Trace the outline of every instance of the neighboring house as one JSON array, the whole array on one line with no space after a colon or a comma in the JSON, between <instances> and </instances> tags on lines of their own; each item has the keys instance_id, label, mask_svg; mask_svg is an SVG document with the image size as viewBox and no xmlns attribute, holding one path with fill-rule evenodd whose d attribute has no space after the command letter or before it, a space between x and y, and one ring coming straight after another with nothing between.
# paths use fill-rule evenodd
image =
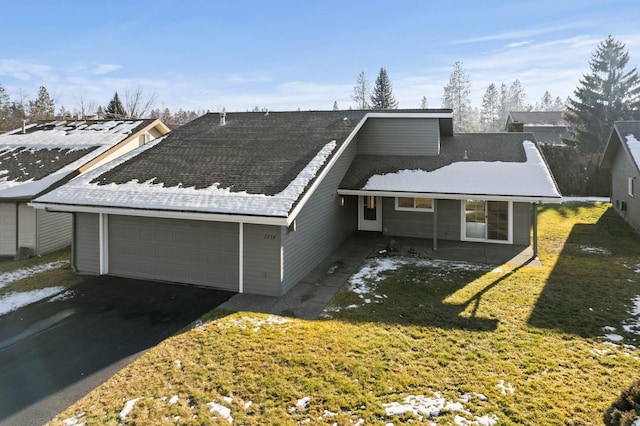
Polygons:
<instances>
[{"instance_id":1,"label":"neighboring house","mask_svg":"<svg viewBox=\"0 0 640 426\"><path fill-rule=\"evenodd\" d=\"M206 114L153 142L38 198L32 204L37 208L74 213L73 267L80 273L105 274L216 287L232 291L281 296L357 230L430 238L454 240L529 245L537 203L561 201L560 193L531 133L453 135L452 110L392 110L376 112L358 111L288 112Z\"/></svg>"},{"instance_id":2,"label":"neighboring house","mask_svg":"<svg viewBox=\"0 0 640 426\"><path fill-rule=\"evenodd\" d=\"M562 111L530 111L528 112L510 112L507 117L505 131L510 132L528 132L533 133L538 143L544 145L564 145L571 137L568 130L568 125L562 116Z\"/></svg>"},{"instance_id":3,"label":"neighboring house","mask_svg":"<svg viewBox=\"0 0 640 426\"><path fill-rule=\"evenodd\" d=\"M640 233L640 121L614 122L610 136L600 163L601 168L611 170L611 202L616 210L636 231Z\"/></svg>"},{"instance_id":4,"label":"neighboring house","mask_svg":"<svg viewBox=\"0 0 640 426\"><path fill-rule=\"evenodd\" d=\"M37 123L0 135L0 256L15 256L38 255L67 246L71 243L72 227L72 215L35 209L26 204L36 197L76 177L168 132L168 128L158 120L133 120L111 121L57 120Z\"/></svg>"}]
</instances>

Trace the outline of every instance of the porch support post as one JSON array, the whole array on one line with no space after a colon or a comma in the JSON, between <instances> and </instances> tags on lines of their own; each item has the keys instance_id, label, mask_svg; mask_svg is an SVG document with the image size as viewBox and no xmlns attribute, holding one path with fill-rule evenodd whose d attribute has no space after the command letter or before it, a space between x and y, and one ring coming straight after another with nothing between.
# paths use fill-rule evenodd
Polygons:
<instances>
[{"instance_id":1,"label":"porch support post","mask_svg":"<svg viewBox=\"0 0 640 426\"><path fill-rule=\"evenodd\" d=\"M532 213L533 221L532 219L533 225L533 258L537 258L538 254L538 242L537 215L537 208L538 204L536 203L532 203L532 207L533 209Z\"/></svg>"},{"instance_id":2,"label":"porch support post","mask_svg":"<svg viewBox=\"0 0 640 426\"><path fill-rule=\"evenodd\" d=\"M437 222L437 199L434 198L433 201L433 250L436 251L437 249L437 227L438 229Z\"/></svg>"}]
</instances>

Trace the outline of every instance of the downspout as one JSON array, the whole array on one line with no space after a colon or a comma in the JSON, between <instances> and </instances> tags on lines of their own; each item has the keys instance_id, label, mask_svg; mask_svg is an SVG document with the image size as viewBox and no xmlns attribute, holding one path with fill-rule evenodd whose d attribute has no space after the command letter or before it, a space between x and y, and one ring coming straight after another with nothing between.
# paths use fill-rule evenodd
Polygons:
<instances>
[{"instance_id":1,"label":"downspout","mask_svg":"<svg viewBox=\"0 0 640 426\"><path fill-rule=\"evenodd\" d=\"M19 202L16 202L15 205L16 206L15 213L15 251L14 256L18 255L19 249Z\"/></svg>"},{"instance_id":2,"label":"downspout","mask_svg":"<svg viewBox=\"0 0 640 426\"><path fill-rule=\"evenodd\" d=\"M244 293L243 270L243 258L244 252L243 245L243 223L239 221L239 248L238 252L239 258L239 274L238 293Z\"/></svg>"},{"instance_id":3,"label":"downspout","mask_svg":"<svg viewBox=\"0 0 640 426\"><path fill-rule=\"evenodd\" d=\"M433 250L436 251L437 249L437 231L438 227L437 222L437 199L434 198L433 201Z\"/></svg>"},{"instance_id":4,"label":"downspout","mask_svg":"<svg viewBox=\"0 0 640 426\"><path fill-rule=\"evenodd\" d=\"M77 214L75 213L71 213L72 215L72 231L71 252L71 267L73 272L77 272L76 265L75 251L76 239L76 230Z\"/></svg>"}]
</instances>

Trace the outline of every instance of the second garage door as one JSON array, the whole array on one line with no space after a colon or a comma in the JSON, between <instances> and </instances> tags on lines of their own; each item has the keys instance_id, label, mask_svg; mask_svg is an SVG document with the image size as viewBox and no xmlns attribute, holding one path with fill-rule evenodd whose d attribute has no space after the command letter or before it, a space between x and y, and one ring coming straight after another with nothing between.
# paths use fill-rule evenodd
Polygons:
<instances>
[{"instance_id":1,"label":"second garage door","mask_svg":"<svg viewBox=\"0 0 640 426\"><path fill-rule=\"evenodd\" d=\"M108 229L109 243L109 274L135 278L167 281L207 286L234 291L238 291L239 281L239 257L238 224L214 222L123 216L111 215L109 219Z\"/></svg>"}]
</instances>

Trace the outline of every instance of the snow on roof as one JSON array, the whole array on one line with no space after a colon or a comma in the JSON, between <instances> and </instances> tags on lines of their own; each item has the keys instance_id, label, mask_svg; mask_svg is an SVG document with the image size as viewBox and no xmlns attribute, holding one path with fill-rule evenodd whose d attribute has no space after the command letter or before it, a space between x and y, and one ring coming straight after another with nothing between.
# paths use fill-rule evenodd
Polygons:
<instances>
[{"instance_id":1,"label":"snow on roof","mask_svg":"<svg viewBox=\"0 0 640 426\"><path fill-rule=\"evenodd\" d=\"M179 186L169 187L154 183L152 179L145 182L132 181L119 184L113 183L107 184L91 183L95 178L147 149L151 148L165 138L159 138L119 158L38 198L35 202L44 203L63 204L155 210L181 211L226 214L286 217L295 203L338 145L335 140L326 144L283 191L274 195L252 194L245 192L233 192L228 188L220 188L218 184L214 184L207 188L200 189Z\"/></svg>"},{"instance_id":2,"label":"snow on roof","mask_svg":"<svg viewBox=\"0 0 640 426\"><path fill-rule=\"evenodd\" d=\"M512 162L464 161L456 162L429 172L422 170L399 170L398 172L372 176L361 190L427 193L460 194L476 194L481 195L561 198L561 196L549 171L539 151L533 142L524 140L523 145L527 158L526 162Z\"/></svg>"},{"instance_id":3,"label":"snow on roof","mask_svg":"<svg viewBox=\"0 0 640 426\"><path fill-rule=\"evenodd\" d=\"M100 155L131 135L145 121L137 120L126 121L105 121L84 123L77 125L62 125L56 122L35 124L27 127L25 133L20 129L0 135L0 152L5 154L3 162L0 162L0 198L24 198L33 197L58 182L68 177L83 165ZM20 164L19 156L26 153L31 154L35 159L41 154L46 157L53 156L56 161L47 161L48 172L43 177L33 178L36 173L30 173L43 166L32 159L31 164ZM8 172L9 163L17 163L10 166L21 168L22 175L17 177Z\"/></svg>"}]
</instances>

